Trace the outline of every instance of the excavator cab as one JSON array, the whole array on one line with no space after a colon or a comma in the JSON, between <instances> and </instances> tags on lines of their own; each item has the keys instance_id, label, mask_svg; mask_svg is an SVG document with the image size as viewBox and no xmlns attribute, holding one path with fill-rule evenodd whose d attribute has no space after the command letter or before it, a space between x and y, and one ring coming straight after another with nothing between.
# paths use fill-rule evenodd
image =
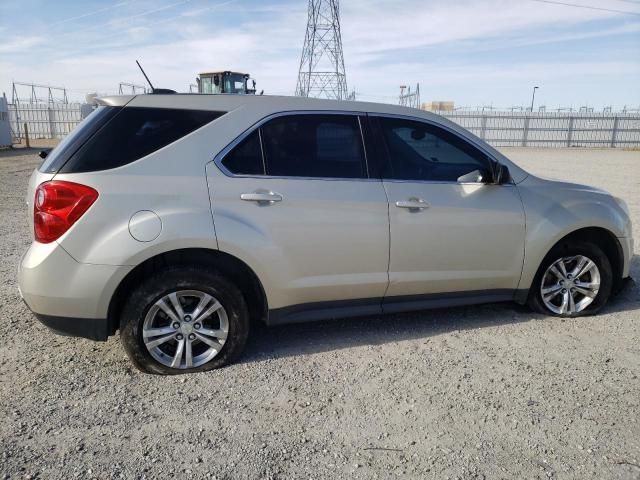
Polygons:
<instances>
[{"instance_id":1,"label":"excavator cab","mask_svg":"<svg viewBox=\"0 0 640 480\"><path fill-rule=\"evenodd\" d=\"M200 73L196 79L198 89L198 93L207 94L255 94L256 90L256 84L255 80L251 79L249 74L227 71L220 71L216 72L206 72Z\"/></svg>"}]
</instances>

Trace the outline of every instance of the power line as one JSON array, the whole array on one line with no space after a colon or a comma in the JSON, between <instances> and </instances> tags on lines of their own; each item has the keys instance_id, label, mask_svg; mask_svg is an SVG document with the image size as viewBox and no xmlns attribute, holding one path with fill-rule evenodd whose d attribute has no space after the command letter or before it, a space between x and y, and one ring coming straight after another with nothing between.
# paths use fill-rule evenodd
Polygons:
<instances>
[{"instance_id":1,"label":"power line","mask_svg":"<svg viewBox=\"0 0 640 480\"><path fill-rule=\"evenodd\" d=\"M87 32L100 32L99 28L108 27L115 23L126 22L130 20L146 16L194 1L195 0L182 0L177 2L165 5L154 9L131 15L118 17L110 19L108 22L89 26L88 28L79 29L58 35L61 37L72 35L76 33ZM169 18L175 18L174 16Z\"/></svg>"},{"instance_id":2,"label":"power line","mask_svg":"<svg viewBox=\"0 0 640 480\"><path fill-rule=\"evenodd\" d=\"M606 8L583 5L579 4L567 3L558 1L550 0L530 0L536 2L556 5L560 5L578 8L588 9L593 10L610 12L614 13L630 15L640 16L640 12L636 12L624 11Z\"/></svg>"},{"instance_id":3,"label":"power line","mask_svg":"<svg viewBox=\"0 0 640 480\"><path fill-rule=\"evenodd\" d=\"M78 55L88 50L92 50L106 48L103 44L94 42L90 45L86 45L76 50L72 50L65 53L61 58L66 58ZM163 18L159 20L145 23L139 26L145 28L182 19L182 16L173 16ZM121 37L128 31L129 27L112 32L108 35L99 36L96 40L103 41L110 38ZM199 10L198 13L202 13L202 12L216 9L239 1L240 0L227 0ZM79 30L75 33L80 33L86 30Z\"/></svg>"},{"instance_id":4,"label":"power line","mask_svg":"<svg viewBox=\"0 0 640 480\"><path fill-rule=\"evenodd\" d=\"M117 3L113 5L80 15L64 19L51 23L52 26L57 25L71 21L80 19L95 15L103 12L111 10L118 7L126 5L132 2L128 1L122 1L124 2Z\"/></svg>"}]
</instances>

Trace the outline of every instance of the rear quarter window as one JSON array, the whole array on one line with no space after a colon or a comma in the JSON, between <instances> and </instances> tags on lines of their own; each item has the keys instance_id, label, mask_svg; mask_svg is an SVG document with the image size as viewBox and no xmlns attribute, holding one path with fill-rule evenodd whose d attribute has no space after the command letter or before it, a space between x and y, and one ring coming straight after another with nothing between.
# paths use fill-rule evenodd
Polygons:
<instances>
[{"instance_id":1,"label":"rear quarter window","mask_svg":"<svg viewBox=\"0 0 640 480\"><path fill-rule=\"evenodd\" d=\"M60 169L60 173L79 173L111 169L131 163L170 144L221 116L224 112L157 108L125 107L98 129L68 160Z\"/></svg>"},{"instance_id":2,"label":"rear quarter window","mask_svg":"<svg viewBox=\"0 0 640 480\"><path fill-rule=\"evenodd\" d=\"M222 163L229 172L236 175L263 175L265 174L258 129L249 135L244 139L226 155Z\"/></svg>"}]
</instances>

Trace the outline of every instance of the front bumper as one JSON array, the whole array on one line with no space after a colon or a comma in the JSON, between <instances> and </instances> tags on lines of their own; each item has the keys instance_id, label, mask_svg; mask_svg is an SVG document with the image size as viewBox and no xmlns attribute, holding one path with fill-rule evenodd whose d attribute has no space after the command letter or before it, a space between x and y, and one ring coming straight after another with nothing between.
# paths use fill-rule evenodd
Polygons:
<instances>
[{"instance_id":1,"label":"front bumper","mask_svg":"<svg viewBox=\"0 0 640 480\"><path fill-rule=\"evenodd\" d=\"M634 254L634 239L630 236L628 237L619 237L618 240L622 248L623 254L623 259L622 278L626 278L630 276L631 260Z\"/></svg>"},{"instance_id":2,"label":"front bumper","mask_svg":"<svg viewBox=\"0 0 640 480\"><path fill-rule=\"evenodd\" d=\"M132 267L128 266L97 265L80 263L73 259L58 243L45 244L34 242L21 260L18 272L18 283L21 296L29 308L42 323L59 333L104 341L111 332L107 321L109 304L116 288Z\"/></svg>"},{"instance_id":3,"label":"front bumper","mask_svg":"<svg viewBox=\"0 0 640 480\"><path fill-rule=\"evenodd\" d=\"M107 318L101 319L75 318L50 316L34 313L34 316L44 325L57 334L68 336L80 337L98 341L106 341L111 331Z\"/></svg>"}]
</instances>

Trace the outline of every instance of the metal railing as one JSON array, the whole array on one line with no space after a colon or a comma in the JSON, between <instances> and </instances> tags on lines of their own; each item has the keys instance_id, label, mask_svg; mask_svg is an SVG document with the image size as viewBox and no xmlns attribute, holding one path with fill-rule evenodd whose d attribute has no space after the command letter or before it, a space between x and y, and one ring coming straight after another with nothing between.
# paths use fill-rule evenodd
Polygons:
<instances>
[{"instance_id":1,"label":"metal railing","mask_svg":"<svg viewBox=\"0 0 640 480\"><path fill-rule=\"evenodd\" d=\"M468 112L434 112L462 126L494 146L547 147L601 147L640 148L640 113L596 113L542 112L527 113L519 112Z\"/></svg>"},{"instance_id":2,"label":"metal railing","mask_svg":"<svg viewBox=\"0 0 640 480\"><path fill-rule=\"evenodd\" d=\"M449 111L436 113L460 125L494 146L543 147L597 147L640 148L640 114L636 113L521 112L470 111ZM24 124L26 123L31 138L64 138L82 119L82 103L56 103L26 104L9 104L9 117L13 136L17 139L24 138Z\"/></svg>"}]
</instances>

